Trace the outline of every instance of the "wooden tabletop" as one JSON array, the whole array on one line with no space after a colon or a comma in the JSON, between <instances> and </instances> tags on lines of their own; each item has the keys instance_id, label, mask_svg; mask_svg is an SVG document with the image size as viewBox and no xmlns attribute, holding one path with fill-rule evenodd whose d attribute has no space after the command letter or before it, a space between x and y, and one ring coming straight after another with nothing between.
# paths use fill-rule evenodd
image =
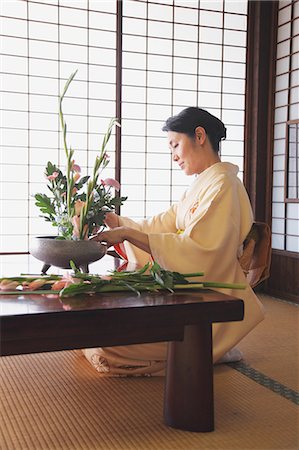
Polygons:
<instances>
[{"instance_id":1,"label":"wooden tabletop","mask_svg":"<svg viewBox=\"0 0 299 450\"><path fill-rule=\"evenodd\" d=\"M52 299L42 295L10 296L4 294L0 295L0 318L1 322L0 341L0 354L4 355L103 346L121 345L137 343L182 340L185 325L197 324L203 321L220 322L242 320L243 316L243 301L211 290L201 290L196 292L184 291L173 293L166 292L152 293L143 293L139 296L131 293L109 293L62 299L56 298Z\"/></svg>"}]
</instances>

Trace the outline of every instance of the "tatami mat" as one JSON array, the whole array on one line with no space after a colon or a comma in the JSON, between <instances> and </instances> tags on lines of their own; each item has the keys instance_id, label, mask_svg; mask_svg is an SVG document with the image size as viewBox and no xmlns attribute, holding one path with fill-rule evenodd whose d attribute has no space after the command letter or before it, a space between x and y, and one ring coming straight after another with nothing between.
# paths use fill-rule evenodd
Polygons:
<instances>
[{"instance_id":1,"label":"tatami mat","mask_svg":"<svg viewBox=\"0 0 299 450\"><path fill-rule=\"evenodd\" d=\"M270 377L294 390L299 391L299 309L298 304L283 301L263 294L258 294L264 306L266 315L264 320L247 336L243 340L238 346L242 351L244 355L243 361L269 377Z\"/></svg>"},{"instance_id":2,"label":"tatami mat","mask_svg":"<svg viewBox=\"0 0 299 450\"><path fill-rule=\"evenodd\" d=\"M215 407L216 429L210 433L197 433L185 432L169 428L163 424L163 378L146 378L124 379L100 378L79 351L62 352L6 357L0 359L1 386L0 397L1 413L0 436L0 450L94 450L164 450L233 449L244 450L248 449L263 450L269 449L294 450L299 449L298 432L298 407L290 401L280 396L226 365L215 366ZM246 358L254 358L255 353L247 341ZM270 371L273 377L276 373L270 366L260 367L265 371ZM287 382L288 376L280 376L280 380ZM294 361L294 354L290 354L288 359ZM273 333L277 334L279 329L274 329ZM264 341L260 334L260 342ZM270 360L272 354L268 353Z\"/></svg>"}]
</instances>

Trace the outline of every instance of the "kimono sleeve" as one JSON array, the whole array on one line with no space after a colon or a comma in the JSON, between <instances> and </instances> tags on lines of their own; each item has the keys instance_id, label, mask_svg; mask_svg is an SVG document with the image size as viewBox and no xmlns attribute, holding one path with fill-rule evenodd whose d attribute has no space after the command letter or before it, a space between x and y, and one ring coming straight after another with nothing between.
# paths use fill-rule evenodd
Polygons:
<instances>
[{"instance_id":1,"label":"kimono sleeve","mask_svg":"<svg viewBox=\"0 0 299 450\"><path fill-rule=\"evenodd\" d=\"M119 220L120 225L128 226L130 227L146 233L155 232L159 233L170 232L176 232L176 224L177 204L174 204L166 211L152 217L153 218L143 220L139 222L136 222L129 218L125 217L120 217Z\"/></svg>"},{"instance_id":2,"label":"kimono sleeve","mask_svg":"<svg viewBox=\"0 0 299 450\"><path fill-rule=\"evenodd\" d=\"M182 272L189 272L204 271L206 280L211 278L215 281L229 281L234 278L234 273L240 237L241 210L238 192L234 185L227 181L221 181L213 186L206 195L193 213L191 218L186 221L186 227L183 234L178 235L173 233L159 234L153 233L149 234L150 247L154 260L165 269Z\"/></svg>"},{"instance_id":3,"label":"kimono sleeve","mask_svg":"<svg viewBox=\"0 0 299 450\"><path fill-rule=\"evenodd\" d=\"M160 214L159 214L148 220L144 220L140 222L136 222L129 218L123 217L119 217L119 224L122 226L127 226L140 231L147 233L157 233L162 234L166 232L171 232L176 233L176 220L177 204L174 204L166 211ZM151 259L151 255L139 249L135 246L126 241L121 245L127 260L136 263L140 265L144 265Z\"/></svg>"}]
</instances>

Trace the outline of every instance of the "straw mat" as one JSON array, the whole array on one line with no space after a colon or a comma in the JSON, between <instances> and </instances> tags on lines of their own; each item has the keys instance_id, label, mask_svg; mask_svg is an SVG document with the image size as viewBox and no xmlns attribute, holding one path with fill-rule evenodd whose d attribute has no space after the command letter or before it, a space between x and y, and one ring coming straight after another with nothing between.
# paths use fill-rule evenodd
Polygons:
<instances>
[{"instance_id":1,"label":"straw mat","mask_svg":"<svg viewBox=\"0 0 299 450\"><path fill-rule=\"evenodd\" d=\"M253 449L257 450L272 449L294 450L299 448L297 426L296 405L226 365L215 366L215 431L211 433L197 433L185 432L167 427L163 422L163 397L164 381L163 377L151 378L101 378L79 351L68 351L7 357L0 358L1 389L0 394L0 450L89 450L93 449L106 450L144 450ZM248 353L251 347L246 342ZM273 333L278 333L279 329L273 329ZM260 341L264 341L261 334Z\"/></svg>"},{"instance_id":2,"label":"straw mat","mask_svg":"<svg viewBox=\"0 0 299 450\"><path fill-rule=\"evenodd\" d=\"M265 309L265 319L248 335L243 340L238 346L242 351L244 355L244 362L248 364L264 374L270 377L294 390L299 391L299 356L298 352L299 334L299 309L298 304L283 301L260 293L259 297L262 302Z\"/></svg>"}]
</instances>

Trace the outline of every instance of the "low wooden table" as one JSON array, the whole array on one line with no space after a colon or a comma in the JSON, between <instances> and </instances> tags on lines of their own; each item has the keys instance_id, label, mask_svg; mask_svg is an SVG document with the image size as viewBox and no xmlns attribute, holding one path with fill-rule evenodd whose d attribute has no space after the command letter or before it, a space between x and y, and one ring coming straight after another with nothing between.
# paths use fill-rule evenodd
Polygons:
<instances>
[{"instance_id":1,"label":"low wooden table","mask_svg":"<svg viewBox=\"0 0 299 450\"><path fill-rule=\"evenodd\" d=\"M107 293L99 295L70 298L64 300L47 298L40 295L17 296L0 295L0 355L4 356L40 352L144 343L169 341L168 351L164 406L164 420L167 425L184 430L205 432L214 430L212 340L212 323L243 320L244 308L243 301L211 290L181 291L172 294L167 292L151 293L142 293L140 297L131 293Z\"/></svg>"}]
</instances>

